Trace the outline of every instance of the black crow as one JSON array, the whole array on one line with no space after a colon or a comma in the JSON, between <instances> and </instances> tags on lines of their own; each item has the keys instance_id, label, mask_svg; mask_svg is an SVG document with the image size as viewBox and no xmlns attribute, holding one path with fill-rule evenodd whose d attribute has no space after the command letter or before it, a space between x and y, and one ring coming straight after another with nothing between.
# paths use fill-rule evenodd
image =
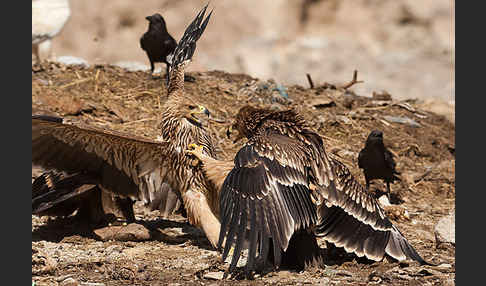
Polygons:
<instances>
[{"instance_id":1,"label":"black crow","mask_svg":"<svg viewBox=\"0 0 486 286\"><path fill-rule=\"evenodd\" d=\"M168 33L165 21L163 17L158 13L154 14L145 18L149 21L148 31L144 33L140 40L140 44L142 49L146 52L150 62L152 76L154 71L154 62L162 62L166 64L166 75L167 83L169 80L169 63L166 57L175 51L177 44L176 40Z\"/></svg>"},{"instance_id":2,"label":"black crow","mask_svg":"<svg viewBox=\"0 0 486 286\"><path fill-rule=\"evenodd\" d=\"M366 141L365 146L359 153L358 160L358 164L359 168L362 168L365 176L366 184L366 188L369 189L370 181L376 179L382 179L386 182L388 199L390 199L390 183L401 179L395 175L401 174L395 170L396 164L393 158L395 156L384 146L383 139L383 132L377 130L373 130L368 137Z\"/></svg>"}]
</instances>

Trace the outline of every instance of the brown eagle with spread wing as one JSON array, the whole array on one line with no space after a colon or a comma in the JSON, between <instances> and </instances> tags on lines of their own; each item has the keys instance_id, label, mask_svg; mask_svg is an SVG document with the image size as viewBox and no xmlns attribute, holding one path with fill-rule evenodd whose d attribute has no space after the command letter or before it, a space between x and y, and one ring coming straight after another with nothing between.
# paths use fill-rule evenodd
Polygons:
<instances>
[{"instance_id":1,"label":"brown eagle with spread wing","mask_svg":"<svg viewBox=\"0 0 486 286\"><path fill-rule=\"evenodd\" d=\"M308 127L302 116L292 110L282 111L274 111L246 106L239 110L234 126L248 141L237 153L233 162L215 160L201 153L201 148L194 144L189 145L189 152L199 158L208 177L221 189L220 198L220 212L221 228L218 244L219 248L223 247L223 261L227 257L234 244L234 249L229 271L234 271L243 249L248 249L248 258L246 268L248 276L255 270L262 270L268 261L273 261L273 266L278 267L283 264L290 264L302 268L321 260L316 237L320 237L360 257L364 256L372 260L379 261L386 255L398 260L410 259L426 263L400 232L385 215L379 204L355 179L345 165L330 157L326 154L322 138Z\"/></svg>"},{"instance_id":2,"label":"brown eagle with spread wing","mask_svg":"<svg viewBox=\"0 0 486 286\"><path fill-rule=\"evenodd\" d=\"M80 124L74 125L63 122L63 119L45 116L32 116L32 164L63 174L52 179L53 173L48 180L40 179L52 185L45 187L41 180L37 186L39 196L33 197L33 212L49 213L50 208L55 215L71 205L68 203L89 191L97 191L97 188L79 188L84 185L96 186L104 192L110 193L122 198L128 198L141 201L153 208L159 208L162 214L171 213L182 201L190 223L202 228L212 245L216 247L219 231L217 190L212 183L206 180L203 172L184 151L188 144L195 142L203 147L203 152L206 156L215 157L215 152L212 141L206 126L209 113L206 107L196 104L197 100L191 98L184 93L184 70L194 54L196 44L206 27L212 12L204 20L207 4L188 27L171 57L171 66L167 100L162 108L163 112L160 119L161 140L151 140L113 131L100 129ZM75 182L70 185L61 182Z\"/></svg>"}]
</instances>

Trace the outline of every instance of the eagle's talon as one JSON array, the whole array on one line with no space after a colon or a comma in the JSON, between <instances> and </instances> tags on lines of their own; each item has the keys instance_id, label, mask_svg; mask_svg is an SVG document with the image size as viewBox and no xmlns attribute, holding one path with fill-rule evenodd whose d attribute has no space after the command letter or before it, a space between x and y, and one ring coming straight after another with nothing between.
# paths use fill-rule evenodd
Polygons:
<instances>
[{"instance_id":1,"label":"eagle's talon","mask_svg":"<svg viewBox=\"0 0 486 286\"><path fill-rule=\"evenodd\" d=\"M187 153L191 154L197 158L197 159L201 160L202 155L203 147L202 145L198 145L193 143L188 145Z\"/></svg>"}]
</instances>

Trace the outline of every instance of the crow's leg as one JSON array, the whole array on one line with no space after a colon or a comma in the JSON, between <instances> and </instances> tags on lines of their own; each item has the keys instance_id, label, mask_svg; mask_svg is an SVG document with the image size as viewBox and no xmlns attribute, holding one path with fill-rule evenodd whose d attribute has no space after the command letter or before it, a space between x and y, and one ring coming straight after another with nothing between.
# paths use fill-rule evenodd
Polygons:
<instances>
[{"instance_id":1,"label":"crow's leg","mask_svg":"<svg viewBox=\"0 0 486 286\"><path fill-rule=\"evenodd\" d=\"M166 85L168 86L170 78L169 77L169 64L166 64Z\"/></svg>"},{"instance_id":2,"label":"crow's leg","mask_svg":"<svg viewBox=\"0 0 486 286\"><path fill-rule=\"evenodd\" d=\"M155 68L154 63L150 58L151 71L151 75L153 78L154 74L154 70Z\"/></svg>"}]
</instances>

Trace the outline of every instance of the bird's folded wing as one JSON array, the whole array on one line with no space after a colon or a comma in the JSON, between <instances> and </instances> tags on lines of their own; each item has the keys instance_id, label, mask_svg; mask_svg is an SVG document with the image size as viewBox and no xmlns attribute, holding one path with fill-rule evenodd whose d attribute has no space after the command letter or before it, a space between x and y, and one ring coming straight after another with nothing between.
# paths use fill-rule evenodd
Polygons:
<instances>
[{"instance_id":1,"label":"bird's folded wing","mask_svg":"<svg viewBox=\"0 0 486 286\"><path fill-rule=\"evenodd\" d=\"M301 160L303 154L298 155L300 150L297 141L280 135L278 139L276 135L244 146L237 154L235 158L235 167L226 178L221 191L220 206L222 225L218 244L220 248L226 238L223 254L224 260L234 242L235 248L229 271L233 270L239 258L245 242L248 238L249 248L247 270L252 271L256 259L266 261L271 239L273 246L273 253L275 266L279 266L281 258L281 253L287 249L290 238L296 230L306 228L316 223L316 213L315 206L310 199L306 169L304 164Z\"/></svg>"},{"instance_id":2,"label":"bird's folded wing","mask_svg":"<svg viewBox=\"0 0 486 286\"><path fill-rule=\"evenodd\" d=\"M384 154L386 165L395 173L396 173L396 169L395 171L396 166L396 162L395 162L393 153L391 152L387 149L385 149Z\"/></svg>"},{"instance_id":3,"label":"bird's folded wing","mask_svg":"<svg viewBox=\"0 0 486 286\"><path fill-rule=\"evenodd\" d=\"M68 173L87 172L97 174L103 187L121 196L129 197L148 203L152 201L164 182L173 183L172 178L169 174L171 165L177 155L169 143L154 141L127 135L118 132L103 130L91 127L79 126L62 123L62 119L43 116L32 116L32 164L41 166L46 169L54 169Z\"/></svg>"}]
</instances>

